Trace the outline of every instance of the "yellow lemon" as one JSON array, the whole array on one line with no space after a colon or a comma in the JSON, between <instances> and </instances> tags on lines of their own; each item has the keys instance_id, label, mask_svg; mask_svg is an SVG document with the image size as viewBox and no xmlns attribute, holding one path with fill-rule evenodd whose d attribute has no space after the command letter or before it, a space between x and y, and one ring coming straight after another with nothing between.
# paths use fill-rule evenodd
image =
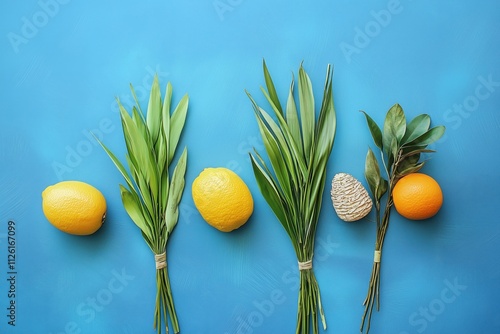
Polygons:
<instances>
[{"instance_id":1,"label":"yellow lemon","mask_svg":"<svg viewBox=\"0 0 500 334\"><path fill-rule=\"evenodd\" d=\"M253 199L250 190L241 178L234 172L226 168L219 167L217 168L207 168L202 171L194 181L192 185L192 196L196 207L206 222L217 229L224 232L229 232L240 227L247 222L253 211Z\"/></svg>"},{"instance_id":2,"label":"yellow lemon","mask_svg":"<svg viewBox=\"0 0 500 334\"><path fill-rule=\"evenodd\" d=\"M50 223L60 230L67 233L77 235L89 235L94 233L101 227L106 215L106 202L104 197L100 191L94 187L86 183L78 181L64 181L48 187L42 192L42 206L44 214Z\"/></svg>"}]
</instances>

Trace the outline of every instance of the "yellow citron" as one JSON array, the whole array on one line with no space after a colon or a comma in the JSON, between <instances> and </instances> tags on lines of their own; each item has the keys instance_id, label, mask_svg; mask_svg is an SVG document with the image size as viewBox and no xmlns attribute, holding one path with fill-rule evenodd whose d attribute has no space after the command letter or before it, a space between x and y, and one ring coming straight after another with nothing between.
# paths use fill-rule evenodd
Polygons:
<instances>
[{"instance_id":1,"label":"yellow citron","mask_svg":"<svg viewBox=\"0 0 500 334\"><path fill-rule=\"evenodd\" d=\"M192 185L192 196L196 207L206 222L217 229L224 232L229 232L240 227L247 222L253 211L253 199L250 190L241 178L234 172L226 168L218 167L220 168L207 168L202 171L194 181Z\"/></svg>"},{"instance_id":2,"label":"yellow citron","mask_svg":"<svg viewBox=\"0 0 500 334\"><path fill-rule=\"evenodd\" d=\"M106 212L106 202L102 193L94 187L86 183L78 181L64 181L48 187L42 192L42 206L44 214L50 223L60 230L67 233L77 235L90 235L97 231L102 225L104 221Z\"/></svg>"}]
</instances>

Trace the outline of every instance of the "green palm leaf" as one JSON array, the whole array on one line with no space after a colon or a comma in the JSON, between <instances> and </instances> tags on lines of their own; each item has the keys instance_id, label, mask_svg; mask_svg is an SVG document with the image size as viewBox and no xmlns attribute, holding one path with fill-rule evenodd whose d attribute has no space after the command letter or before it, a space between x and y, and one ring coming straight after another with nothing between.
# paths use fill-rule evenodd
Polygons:
<instances>
[{"instance_id":1,"label":"green palm leaf","mask_svg":"<svg viewBox=\"0 0 500 334\"><path fill-rule=\"evenodd\" d=\"M328 65L322 103L317 121L311 80L301 64L299 69L298 110L293 91L293 78L289 89L285 112L284 114L271 76L264 61L264 76L268 92L263 89L263 93L274 112L274 118L256 103L252 96L247 92L253 107L259 129L270 164L271 170L267 167L261 156L256 152L250 155L253 171L261 193L288 235L295 250L298 261L302 263L309 263L312 259L314 251L314 243L326 179L326 168L333 145L336 127L336 118L332 93L332 69ZM317 282L312 269L313 268L300 269L300 288L296 333L309 333L311 327L314 333L318 333L318 315L325 330L326 324Z\"/></svg>"}]
</instances>

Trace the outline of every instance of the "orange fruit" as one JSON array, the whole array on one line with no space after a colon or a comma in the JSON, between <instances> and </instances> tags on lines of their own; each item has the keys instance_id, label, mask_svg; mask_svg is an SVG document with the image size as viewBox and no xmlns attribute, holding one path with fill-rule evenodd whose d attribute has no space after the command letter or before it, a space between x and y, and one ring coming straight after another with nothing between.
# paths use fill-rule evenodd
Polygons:
<instances>
[{"instance_id":1,"label":"orange fruit","mask_svg":"<svg viewBox=\"0 0 500 334\"><path fill-rule=\"evenodd\" d=\"M421 220L429 218L435 215L441 208L443 201L443 195L440 187L436 180L426 174L418 173L412 173L405 176L398 181L394 187L392 194L393 198L393 202L397 212L405 218L413 220Z\"/></svg>"},{"instance_id":2,"label":"orange fruit","mask_svg":"<svg viewBox=\"0 0 500 334\"><path fill-rule=\"evenodd\" d=\"M240 227L247 222L253 211L253 199L249 189L242 179L234 172L226 168L220 167L216 168L205 168L192 183L192 195L194 203L204 220L210 225L222 232L229 232Z\"/></svg>"},{"instance_id":3,"label":"orange fruit","mask_svg":"<svg viewBox=\"0 0 500 334\"><path fill-rule=\"evenodd\" d=\"M58 229L69 234L80 235L87 235L92 234L98 230L102 225L104 221L106 213L106 202L102 193L94 187L86 183L78 181L63 181L48 187L42 192L42 209L48 221Z\"/></svg>"}]
</instances>

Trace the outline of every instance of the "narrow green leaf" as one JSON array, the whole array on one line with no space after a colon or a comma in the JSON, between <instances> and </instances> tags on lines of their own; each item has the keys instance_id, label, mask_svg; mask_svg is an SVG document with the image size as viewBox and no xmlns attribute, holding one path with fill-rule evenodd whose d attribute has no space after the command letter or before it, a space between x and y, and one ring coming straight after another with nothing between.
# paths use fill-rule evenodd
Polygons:
<instances>
[{"instance_id":1,"label":"narrow green leaf","mask_svg":"<svg viewBox=\"0 0 500 334\"><path fill-rule=\"evenodd\" d=\"M408 145L415 146L426 146L431 144L440 139L443 135L445 131L445 127L443 126L437 126L433 128L432 128L420 136L416 138L412 141L408 143Z\"/></svg>"},{"instance_id":2,"label":"narrow green leaf","mask_svg":"<svg viewBox=\"0 0 500 334\"><path fill-rule=\"evenodd\" d=\"M383 149L382 134L381 130L374 120L365 112L361 111L365 116L369 129L375 144L378 147L382 150Z\"/></svg>"},{"instance_id":3,"label":"narrow green leaf","mask_svg":"<svg viewBox=\"0 0 500 334\"><path fill-rule=\"evenodd\" d=\"M417 165L420 159L420 154L416 154L407 157L403 159L402 160L398 165L395 172L397 174L402 172L400 171L403 171L411 167L413 167Z\"/></svg>"},{"instance_id":4,"label":"narrow green leaf","mask_svg":"<svg viewBox=\"0 0 500 334\"><path fill-rule=\"evenodd\" d=\"M287 160L290 161L290 150L286 139L285 130L289 133L288 128L281 114L279 113L275 113L280 123L281 127L277 124L273 118L262 108L258 106L258 105L249 92L245 91L250 100L252 104L254 111L256 117L257 117L259 128L267 129L267 131L271 137L275 139L279 145L277 146L281 149L285 149L283 153L288 157Z\"/></svg>"},{"instance_id":5,"label":"narrow green leaf","mask_svg":"<svg viewBox=\"0 0 500 334\"><path fill-rule=\"evenodd\" d=\"M285 194L290 200L291 192L290 176L286 165L290 163L290 155L285 156L285 152L280 151L280 145L277 140L262 119L262 115L268 114L257 106L256 116L258 123L260 132L271 164L279 183L283 189Z\"/></svg>"},{"instance_id":6,"label":"narrow green leaf","mask_svg":"<svg viewBox=\"0 0 500 334\"><path fill-rule=\"evenodd\" d=\"M260 115L270 130L278 145L279 150L281 153L286 166L287 166L290 173L291 180L296 184L297 182L297 173L294 171L301 171L304 176L307 169L304 158L299 154L297 149L286 124L282 116L278 114L278 117L280 124L279 126L270 116L270 115L261 108L257 107Z\"/></svg>"},{"instance_id":7,"label":"narrow green leaf","mask_svg":"<svg viewBox=\"0 0 500 334\"><path fill-rule=\"evenodd\" d=\"M273 187L278 193L280 198L284 199L283 191L275 177L274 174L266 164L266 162L255 148L253 148L253 154L249 153L255 160L259 165L266 175L269 176L270 180L272 181Z\"/></svg>"},{"instance_id":8,"label":"narrow green leaf","mask_svg":"<svg viewBox=\"0 0 500 334\"><path fill-rule=\"evenodd\" d=\"M424 151L429 149L426 149L426 145L422 146L418 145L414 145L410 146L408 145L403 146L405 147L401 147L402 156L408 155L410 153L415 151ZM418 152L420 153L422 152Z\"/></svg>"},{"instance_id":9,"label":"narrow green leaf","mask_svg":"<svg viewBox=\"0 0 500 334\"><path fill-rule=\"evenodd\" d=\"M301 65L299 69L299 81L298 85L299 95L299 103L301 124L302 136L304 147L304 153L307 158L310 153L314 144L315 124L315 109L312 85L309 77Z\"/></svg>"},{"instance_id":10,"label":"narrow green leaf","mask_svg":"<svg viewBox=\"0 0 500 334\"><path fill-rule=\"evenodd\" d=\"M100 145L104 150L110 158L121 174L126 181L129 188L133 189L134 187L131 179L125 168L118 158L113 154L111 150L109 150L93 133L93 135L95 139Z\"/></svg>"},{"instance_id":11,"label":"narrow green leaf","mask_svg":"<svg viewBox=\"0 0 500 334\"><path fill-rule=\"evenodd\" d=\"M125 156L127 163L129 167L130 172L134 181L134 182L139 179L140 176L137 167L137 162L133 161L132 160L131 156L128 154L125 155ZM137 183L136 181L136 186L138 189Z\"/></svg>"},{"instance_id":12,"label":"narrow green leaf","mask_svg":"<svg viewBox=\"0 0 500 334\"><path fill-rule=\"evenodd\" d=\"M170 148L171 144L170 143L171 121L171 117L170 113L173 87L170 82L168 82L166 88L164 99L162 107L162 121L163 133L166 140L165 142L166 146L167 158L167 165L167 167L171 160L172 159L168 159L170 155Z\"/></svg>"},{"instance_id":13,"label":"narrow green leaf","mask_svg":"<svg viewBox=\"0 0 500 334\"><path fill-rule=\"evenodd\" d=\"M167 204L165 213L167 229L167 234L170 234L172 232L178 221L179 212L178 211L178 207L181 200L185 185L185 175L187 163L187 149L185 148L182 153L173 172L170 186L169 191Z\"/></svg>"},{"instance_id":14,"label":"narrow green leaf","mask_svg":"<svg viewBox=\"0 0 500 334\"><path fill-rule=\"evenodd\" d=\"M410 142L416 138L427 132L430 126L431 119L429 115L425 114L422 114L417 116L408 123L406 132L404 136L401 141L402 146L403 145Z\"/></svg>"},{"instance_id":15,"label":"narrow green leaf","mask_svg":"<svg viewBox=\"0 0 500 334\"><path fill-rule=\"evenodd\" d=\"M120 191L123 205L127 213L131 219L141 230L147 237L151 242L153 239L151 228L148 224L144 218L143 211L142 213L141 205L133 195L124 187L120 184Z\"/></svg>"},{"instance_id":16,"label":"narrow green leaf","mask_svg":"<svg viewBox=\"0 0 500 334\"><path fill-rule=\"evenodd\" d=\"M126 147L126 152L132 152L133 149L131 141L130 136L128 133L127 125L126 124L124 119L120 114L120 120L122 127L123 132L123 136ZM133 165L137 165L136 161L133 161L131 160L135 158L133 156L132 158L127 160L129 167L132 161L135 164ZM120 108L120 112L122 112L126 113L126 112L122 106L123 110L123 112Z\"/></svg>"},{"instance_id":17,"label":"narrow green leaf","mask_svg":"<svg viewBox=\"0 0 500 334\"><path fill-rule=\"evenodd\" d=\"M132 84L129 85L129 86L134 100L137 107L142 117L144 114L142 110L138 99L134 88Z\"/></svg>"},{"instance_id":18,"label":"narrow green leaf","mask_svg":"<svg viewBox=\"0 0 500 334\"><path fill-rule=\"evenodd\" d=\"M275 105L273 100L272 99L263 87L261 87L261 91L271 106L276 116L282 119L284 119L284 116L282 110L281 110Z\"/></svg>"},{"instance_id":19,"label":"narrow green leaf","mask_svg":"<svg viewBox=\"0 0 500 334\"><path fill-rule=\"evenodd\" d=\"M433 150L422 148L416 148L411 150L405 151L403 151L402 159L406 159L406 158L414 156L418 156L422 153L435 153L435 150Z\"/></svg>"},{"instance_id":20,"label":"narrow green leaf","mask_svg":"<svg viewBox=\"0 0 500 334\"><path fill-rule=\"evenodd\" d=\"M317 130L315 142L316 143L315 152L315 156L313 164L318 170L324 170L332 149L336 131L336 114L333 102L332 83L332 72L329 64L327 68L327 73L323 95L322 103L318 120ZM324 165L320 164L324 157Z\"/></svg>"},{"instance_id":21,"label":"narrow green leaf","mask_svg":"<svg viewBox=\"0 0 500 334\"><path fill-rule=\"evenodd\" d=\"M133 120L124 108L120 108L122 124L123 130L128 152L131 159L136 167L143 166L147 166L149 162L148 151L147 143L145 142L144 138ZM149 177L149 174L144 176Z\"/></svg>"},{"instance_id":22,"label":"narrow green leaf","mask_svg":"<svg viewBox=\"0 0 500 334\"><path fill-rule=\"evenodd\" d=\"M161 117L161 96L158 77L159 76L155 75L150 93L148 105L146 118L147 122L147 127L151 136L152 143L156 143L158 137L158 133L160 129Z\"/></svg>"},{"instance_id":23,"label":"narrow green leaf","mask_svg":"<svg viewBox=\"0 0 500 334\"><path fill-rule=\"evenodd\" d=\"M375 198L376 190L381 179L380 173L380 169L377 161L373 151L369 148L366 156L365 163L365 169L364 173L371 192Z\"/></svg>"},{"instance_id":24,"label":"narrow green leaf","mask_svg":"<svg viewBox=\"0 0 500 334\"><path fill-rule=\"evenodd\" d=\"M280 103L274 84L270 74L267 67L265 60L263 60L263 71L267 89L269 93L269 97L272 102L280 113L283 115L283 110Z\"/></svg>"},{"instance_id":25,"label":"narrow green leaf","mask_svg":"<svg viewBox=\"0 0 500 334\"><path fill-rule=\"evenodd\" d=\"M380 201L380 200L385 193L387 192L388 188L388 181L382 178L381 177L379 185L376 191L375 197Z\"/></svg>"},{"instance_id":26,"label":"narrow green leaf","mask_svg":"<svg viewBox=\"0 0 500 334\"><path fill-rule=\"evenodd\" d=\"M148 160L148 164L142 165L135 165L140 175L148 176L144 182L147 186L144 190L151 194L151 200L154 204L158 202L159 190L159 179L160 177L158 161L157 157L155 156L154 143L147 125L144 119L139 116L136 108L134 106L132 114L132 118L139 132L143 137L144 141L146 144L144 154ZM139 140L135 137L130 138L135 142ZM160 127L160 122L156 122L155 126ZM159 113L156 117L160 117Z\"/></svg>"},{"instance_id":27,"label":"narrow green leaf","mask_svg":"<svg viewBox=\"0 0 500 334\"><path fill-rule=\"evenodd\" d=\"M399 104L394 104L389 110L386 115L383 128L383 137L382 135L383 146L386 153L389 154L394 147L390 145L394 138L398 147L406 131L406 119L403 110Z\"/></svg>"},{"instance_id":28,"label":"narrow green leaf","mask_svg":"<svg viewBox=\"0 0 500 334\"><path fill-rule=\"evenodd\" d=\"M365 171L364 173L371 192L375 200L379 201L383 194L379 189L382 183L383 178L381 177L379 165L377 160L372 150L369 147L367 154L365 162Z\"/></svg>"},{"instance_id":29,"label":"narrow green leaf","mask_svg":"<svg viewBox=\"0 0 500 334\"><path fill-rule=\"evenodd\" d=\"M397 177L400 178L412 173L415 173L421 170L425 163L426 162L422 162L415 165L411 165L402 170L397 172Z\"/></svg>"},{"instance_id":30,"label":"narrow green leaf","mask_svg":"<svg viewBox=\"0 0 500 334\"><path fill-rule=\"evenodd\" d=\"M167 166L165 166L161 178L161 199L160 204L161 202L161 208L165 208L167 204L170 185L170 180L169 171Z\"/></svg>"},{"instance_id":31,"label":"narrow green leaf","mask_svg":"<svg viewBox=\"0 0 500 334\"><path fill-rule=\"evenodd\" d=\"M306 177L307 171L307 167L306 162L301 150L295 141L294 136L291 132L286 120L282 114L273 106L276 118L279 120L277 124L268 113L263 109L259 107L253 98L250 93L246 92L253 105L255 111L263 121L263 123L267 126L279 145L280 150L286 158L287 164L289 171L296 170L301 172L302 177ZM294 184L297 184L297 173L291 173L292 180ZM269 101L270 105L273 102ZM265 92L263 94L267 96Z\"/></svg>"},{"instance_id":32,"label":"narrow green leaf","mask_svg":"<svg viewBox=\"0 0 500 334\"><path fill-rule=\"evenodd\" d=\"M164 169L168 168L167 164L168 152L168 145L163 131L160 126L158 138L157 142L155 146L157 163L158 169L158 174L162 176Z\"/></svg>"},{"instance_id":33,"label":"narrow green leaf","mask_svg":"<svg viewBox=\"0 0 500 334\"><path fill-rule=\"evenodd\" d=\"M321 209L324 189L326 181L326 169L333 145L336 131L336 115L333 102L332 87L332 75L331 66L328 64L322 102L317 127L314 154L314 159L310 165L311 178L308 180L309 184L306 191L306 197L310 199L305 208L306 211L305 216L306 221L310 221L310 224L305 235L306 240L315 236L317 223Z\"/></svg>"},{"instance_id":34,"label":"narrow green leaf","mask_svg":"<svg viewBox=\"0 0 500 334\"><path fill-rule=\"evenodd\" d=\"M139 128L135 123L123 107L121 111L122 122L124 135L129 146L128 149L130 158L133 162L136 169L139 175L146 180L148 180L152 193L157 194L158 192L158 168L155 162L153 154L147 141L143 136Z\"/></svg>"},{"instance_id":35,"label":"narrow green leaf","mask_svg":"<svg viewBox=\"0 0 500 334\"><path fill-rule=\"evenodd\" d=\"M253 159L256 165L265 177L265 181L269 183L270 189L275 192L279 200L279 207L283 209L281 210L283 217L277 212L273 206L273 203L269 203L283 227L292 240L293 241L294 236L298 235L298 228L301 226L296 222L301 221L296 219L301 219L297 214L296 207L297 203L289 203L283 189L274 175L267 166L265 162L258 152L254 148L254 155L250 154L251 159ZM263 193L265 199L267 195ZM261 189L262 192L267 190ZM298 190L302 192L302 189Z\"/></svg>"},{"instance_id":36,"label":"narrow green leaf","mask_svg":"<svg viewBox=\"0 0 500 334\"><path fill-rule=\"evenodd\" d=\"M139 112L135 105L132 109L132 119L138 130L140 134L144 139L148 146L148 147L152 147L153 145L152 138L151 138L149 130L142 116Z\"/></svg>"},{"instance_id":37,"label":"narrow green leaf","mask_svg":"<svg viewBox=\"0 0 500 334\"><path fill-rule=\"evenodd\" d=\"M297 109L294 97L294 80L292 76L286 108L286 122L288 125L291 134L298 149L300 156L304 157L302 137Z\"/></svg>"},{"instance_id":38,"label":"narrow green leaf","mask_svg":"<svg viewBox=\"0 0 500 334\"><path fill-rule=\"evenodd\" d=\"M325 188L326 180L326 167L329 155L329 152L324 152L318 157L317 166L312 171L312 177L310 181L310 184L307 189L307 196L309 199L308 205L305 208L306 211L305 216L306 221L310 221L310 226L308 226L308 230L305 235L307 237L313 237L316 231L316 227L320 212L322 204L323 194Z\"/></svg>"},{"instance_id":39,"label":"narrow green leaf","mask_svg":"<svg viewBox=\"0 0 500 334\"><path fill-rule=\"evenodd\" d=\"M186 93L182 98L176 107L172 114L170 122L169 143L169 151L168 162L172 161L174 155L186 120L187 113L189 102L189 97Z\"/></svg>"},{"instance_id":40,"label":"narrow green leaf","mask_svg":"<svg viewBox=\"0 0 500 334\"><path fill-rule=\"evenodd\" d=\"M157 206L156 197L154 197L154 193L151 191L149 186L150 184L149 180L142 178L144 177L138 176L139 177L135 180L138 184L139 192L142 199L151 217L155 217L156 216L156 212Z\"/></svg>"},{"instance_id":41,"label":"narrow green leaf","mask_svg":"<svg viewBox=\"0 0 500 334\"><path fill-rule=\"evenodd\" d=\"M258 186L264 198L274 213L277 218L283 226L287 226L287 221L284 207L278 191L274 185L270 175L269 176L256 160L254 156L251 153L250 155L252 166L256 180Z\"/></svg>"},{"instance_id":42,"label":"narrow green leaf","mask_svg":"<svg viewBox=\"0 0 500 334\"><path fill-rule=\"evenodd\" d=\"M397 139L393 137L391 141L390 148L389 163L389 165L390 167L397 157L399 152L399 148L398 146Z\"/></svg>"}]
</instances>

